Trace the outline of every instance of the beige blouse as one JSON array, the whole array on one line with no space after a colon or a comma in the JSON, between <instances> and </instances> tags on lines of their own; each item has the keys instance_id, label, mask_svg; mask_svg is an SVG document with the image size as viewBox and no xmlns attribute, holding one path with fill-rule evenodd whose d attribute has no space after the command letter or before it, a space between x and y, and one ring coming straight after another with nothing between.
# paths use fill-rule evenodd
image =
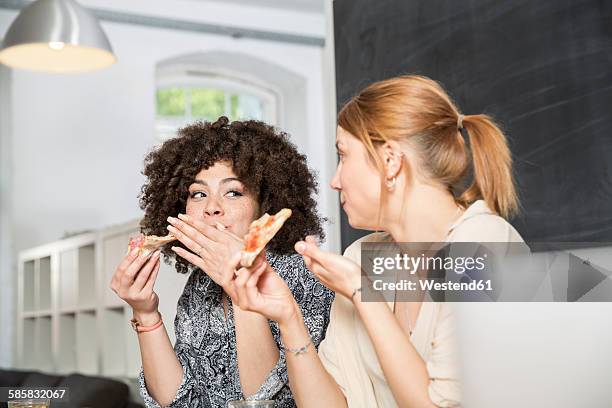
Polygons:
<instances>
[{"instance_id":1,"label":"beige blouse","mask_svg":"<svg viewBox=\"0 0 612 408\"><path fill-rule=\"evenodd\" d=\"M319 355L325 367L334 378L346 396L349 407L380 408L389 408L398 406L387 383L368 334L352 302L342 296L336 296L332 307L330 320L325 339L319 347ZM430 378L429 395L433 403L440 407L456 407L461 405L461 400L452 303L423 302L410 339L416 349L426 363ZM523 242L517 231L506 221L492 212L483 200L479 200L472 204L450 228L445 242ZM389 234L382 232L368 235L355 242L347 248L344 255L360 264L360 250L362 242L382 242L392 240ZM406 373L408 379L411 373Z\"/></svg>"}]
</instances>

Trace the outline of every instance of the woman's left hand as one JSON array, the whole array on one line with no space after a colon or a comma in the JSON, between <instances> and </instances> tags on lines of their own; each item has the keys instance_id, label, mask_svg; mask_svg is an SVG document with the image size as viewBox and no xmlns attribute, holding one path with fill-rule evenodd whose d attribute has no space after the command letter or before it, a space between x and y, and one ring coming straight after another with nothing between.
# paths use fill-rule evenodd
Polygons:
<instances>
[{"instance_id":1,"label":"woman's left hand","mask_svg":"<svg viewBox=\"0 0 612 408\"><path fill-rule=\"evenodd\" d=\"M300 241L295 244L295 250L303 256L305 263L309 270L313 272L322 283L330 289L346 297L350 300L355 290L361 287L361 270L358 264L346 257L322 250L318 247L314 238L310 236L304 241Z\"/></svg>"},{"instance_id":2,"label":"woman's left hand","mask_svg":"<svg viewBox=\"0 0 612 408\"><path fill-rule=\"evenodd\" d=\"M199 268L228 293L233 287L229 284L234 275L224 274L224 265L233 255L241 251L243 243L229 233L218 229L207 224L203 220L198 220L184 214L179 214L178 218L168 217L168 221L171 225L167 229L192 252L179 247L172 247L173 252Z\"/></svg>"}]
</instances>

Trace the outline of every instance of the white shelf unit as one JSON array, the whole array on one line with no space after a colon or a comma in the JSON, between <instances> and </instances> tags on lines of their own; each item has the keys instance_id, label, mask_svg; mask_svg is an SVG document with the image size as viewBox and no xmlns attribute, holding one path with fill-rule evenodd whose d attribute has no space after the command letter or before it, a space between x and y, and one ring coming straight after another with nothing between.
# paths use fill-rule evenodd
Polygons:
<instances>
[{"instance_id":1,"label":"white shelf unit","mask_svg":"<svg viewBox=\"0 0 612 408\"><path fill-rule=\"evenodd\" d=\"M112 274L126 252L129 237L137 234L139 230L137 220L122 225L65 239L22 251L18 259L18 304L17 311L18 351L18 367L25 369L34 369L62 374L77 373L123 378L136 378L140 367L140 356L136 337L129 327L131 308L119 298L109 287Z\"/></svg>"}]
</instances>

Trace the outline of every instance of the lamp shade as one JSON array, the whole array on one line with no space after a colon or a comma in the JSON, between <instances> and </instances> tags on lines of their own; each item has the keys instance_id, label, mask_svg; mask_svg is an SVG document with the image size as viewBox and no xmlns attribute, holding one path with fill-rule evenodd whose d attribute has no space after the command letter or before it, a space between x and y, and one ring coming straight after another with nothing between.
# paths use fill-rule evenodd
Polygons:
<instances>
[{"instance_id":1,"label":"lamp shade","mask_svg":"<svg viewBox=\"0 0 612 408\"><path fill-rule=\"evenodd\" d=\"M4 38L0 52L0 62L15 68L61 73L89 71L106 67L117 61L108 39L94 16L88 11L73 0L37 0L25 7L10 26Z\"/></svg>"}]
</instances>

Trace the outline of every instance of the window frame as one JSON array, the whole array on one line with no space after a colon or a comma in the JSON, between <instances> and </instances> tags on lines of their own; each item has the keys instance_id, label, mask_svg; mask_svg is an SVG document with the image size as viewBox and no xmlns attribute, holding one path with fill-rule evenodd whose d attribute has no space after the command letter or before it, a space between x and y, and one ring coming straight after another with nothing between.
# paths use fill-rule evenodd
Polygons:
<instances>
[{"instance_id":1,"label":"window frame","mask_svg":"<svg viewBox=\"0 0 612 408\"><path fill-rule=\"evenodd\" d=\"M175 136L177 129L198 119L191 116L190 107L186 107L190 116L158 116L156 95L159 89L170 88L202 88L222 90L224 92L226 101L225 112L229 110L227 102L232 95L245 94L259 98L262 102L262 121L275 126L279 125L281 100L279 91L272 88L245 78L229 74L225 75L217 72L210 72L191 69L188 69L173 73L160 73L157 77L155 83L154 103L155 119L155 135L160 142Z\"/></svg>"}]
</instances>

